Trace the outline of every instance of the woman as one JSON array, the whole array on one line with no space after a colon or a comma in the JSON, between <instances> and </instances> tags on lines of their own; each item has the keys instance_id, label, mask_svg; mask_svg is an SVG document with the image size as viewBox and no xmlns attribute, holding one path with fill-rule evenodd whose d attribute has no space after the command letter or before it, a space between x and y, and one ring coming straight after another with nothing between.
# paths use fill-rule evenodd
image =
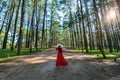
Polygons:
<instances>
[{"instance_id":1,"label":"woman","mask_svg":"<svg viewBox=\"0 0 120 80\"><path fill-rule=\"evenodd\" d=\"M63 53L62 46L60 45L58 45L56 49L57 51L58 49L57 59L56 60L56 64L57 68L59 68L63 66L67 66L68 64L68 63L65 59L63 55Z\"/></svg>"}]
</instances>

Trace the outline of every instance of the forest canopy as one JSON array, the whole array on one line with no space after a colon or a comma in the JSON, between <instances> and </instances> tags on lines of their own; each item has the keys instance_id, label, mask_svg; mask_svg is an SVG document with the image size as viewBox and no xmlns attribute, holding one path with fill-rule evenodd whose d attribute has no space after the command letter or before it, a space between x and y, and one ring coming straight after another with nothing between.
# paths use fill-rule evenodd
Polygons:
<instances>
[{"instance_id":1,"label":"forest canopy","mask_svg":"<svg viewBox=\"0 0 120 80\"><path fill-rule=\"evenodd\" d=\"M81 50L83 53L85 49L86 54L87 53L92 50L99 49L102 54L104 58L106 58L105 51L105 50L109 50L110 54L114 51L115 51L119 52L120 48L120 4L119 0L0 0L0 48L3 50L8 48L12 50L17 49L17 52L18 56L21 52L21 48L29 48L30 52L32 52L33 47L34 48L38 51L39 49L46 48L50 48L60 43L67 47L68 47Z\"/></svg>"}]
</instances>

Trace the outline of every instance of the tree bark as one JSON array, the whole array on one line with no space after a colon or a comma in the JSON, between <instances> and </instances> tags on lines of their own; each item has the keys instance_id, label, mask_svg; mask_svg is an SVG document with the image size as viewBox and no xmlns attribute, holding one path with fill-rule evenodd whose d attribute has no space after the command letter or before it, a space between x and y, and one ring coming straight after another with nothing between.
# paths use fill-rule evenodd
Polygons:
<instances>
[{"instance_id":1,"label":"tree bark","mask_svg":"<svg viewBox=\"0 0 120 80\"><path fill-rule=\"evenodd\" d=\"M96 25L100 24L99 25L99 27L97 28L99 32L99 35L98 36L100 40L100 50L102 53L103 58L107 58L104 52L103 39L102 34L103 36L102 31L102 30L99 17L98 15L98 11L96 6L96 2L97 1L93 0L94 9L95 11L95 15L97 20L95 21L97 21Z\"/></svg>"},{"instance_id":2,"label":"tree bark","mask_svg":"<svg viewBox=\"0 0 120 80\"><path fill-rule=\"evenodd\" d=\"M45 34L45 20L46 12L47 4L47 0L45 0L45 5L44 12L43 21L42 34L42 39L41 43L41 47L42 49L44 44L44 40L45 36L44 38Z\"/></svg>"},{"instance_id":3,"label":"tree bark","mask_svg":"<svg viewBox=\"0 0 120 80\"><path fill-rule=\"evenodd\" d=\"M14 31L12 41L11 50L15 49L14 48L14 44L16 31L17 24L19 11L20 4L21 0L19 0L19 3L17 8L15 21L14 27Z\"/></svg>"},{"instance_id":4,"label":"tree bark","mask_svg":"<svg viewBox=\"0 0 120 80\"><path fill-rule=\"evenodd\" d=\"M8 12L7 10L5 13L4 19L2 23L2 24L0 31L0 35L4 26L5 21L8 15L7 16Z\"/></svg>"},{"instance_id":5,"label":"tree bark","mask_svg":"<svg viewBox=\"0 0 120 80\"><path fill-rule=\"evenodd\" d=\"M23 28L24 20L25 8L25 0L22 0L21 15L20 28L18 41L18 48L17 55L20 55L22 46L23 33Z\"/></svg>"},{"instance_id":6,"label":"tree bark","mask_svg":"<svg viewBox=\"0 0 120 80\"><path fill-rule=\"evenodd\" d=\"M86 16L87 20L86 18L88 28L89 36L89 42L90 50L92 50L92 43L91 36L90 23L89 12L87 4L87 0L84 0L85 7L86 11Z\"/></svg>"},{"instance_id":7,"label":"tree bark","mask_svg":"<svg viewBox=\"0 0 120 80\"><path fill-rule=\"evenodd\" d=\"M39 8L38 17L37 14L37 10L36 13L36 22L37 20L36 27L36 33L35 46L37 52L38 50L38 30L40 19L40 10ZM36 11L37 9L37 4L36 6Z\"/></svg>"},{"instance_id":8,"label":"tree bark","mask_svg":"<svg viewBox=\"0 0 120 80\"><path fill-rule=\"evenodd\" d=\"M36 4L36 0L34 0L34 4L32 14L31 24L30 35L30 52L32 52L32 50L34 39L34 27L33 29L34 25L34 22L33 24L34 20L34 16Z\"/></svg>"},{"instance_id":9,"label":"tree bark","mask_svg":"<svg viewBox=\"0 0 120 80\"><path fill-rule=\"evenodd\" d=\"M88 44L87 40L85 27L84 23L83 10L82 1L80 0L81 12L82 18L81 22L82 20L83 32L84 44L86 51L87 54L88 52Z\"/></svg>"},{"instance_id":10,"label":"tree bark","mask_svg":"<svg viewBox=\"0 0 120 80\"><path fill-rule=\"evenodd\" d=\"M11 6L10 13L10 17L8 25L8 27L6 27L5 37L4 38L3 45L2 49L6 49L8 36L9 30L10 29L13 16L15 7L15 3L14 2Z\"/></svg>"}]
</instances>

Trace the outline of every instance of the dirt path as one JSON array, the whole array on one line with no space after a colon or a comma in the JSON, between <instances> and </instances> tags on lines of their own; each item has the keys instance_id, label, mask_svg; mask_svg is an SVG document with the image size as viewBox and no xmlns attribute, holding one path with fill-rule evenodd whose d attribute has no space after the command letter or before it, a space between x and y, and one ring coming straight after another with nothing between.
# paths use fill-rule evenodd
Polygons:
<instances>
[{"instance_id":1,"label":"dirt path","mask_svg":"<svg viewBox=\"0 0 120 80\"><path fill-rule=\"evenodd\" d=\"M83 55L79 53L74 53L67 50L65 51L64 55L67 60L69 64L67 67L65 67L61 70L56 69L55 63L56 57L56 51L52 49L53 50L50 50L36 54L27 56L26 57L17 59L10 62L5 63L1 63L0 66L0 80L120 80L120 66L119 64L108 61L103 61L99 59L95 59L95 57L93 56L87 55Z\"/></svg>"}]
</instances>

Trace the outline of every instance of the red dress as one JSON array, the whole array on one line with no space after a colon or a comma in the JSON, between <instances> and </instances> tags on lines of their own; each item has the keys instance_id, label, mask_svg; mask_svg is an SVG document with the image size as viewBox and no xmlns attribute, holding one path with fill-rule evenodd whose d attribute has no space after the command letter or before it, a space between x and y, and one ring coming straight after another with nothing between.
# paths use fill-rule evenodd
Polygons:
<instances>
[{"instance_id":1,"label":"red dress","mask_svg":"<svg viewBox=\"0 0 120 80\"><path fill-rule=\"evenodd\" d=\"M68 64L68 63L64 58L63 53L62 55L63 51L62 48L56 48L56 50L58 50L57 58L56 62L56 66L67 66Z\"/></svg>"}]
</instances>

